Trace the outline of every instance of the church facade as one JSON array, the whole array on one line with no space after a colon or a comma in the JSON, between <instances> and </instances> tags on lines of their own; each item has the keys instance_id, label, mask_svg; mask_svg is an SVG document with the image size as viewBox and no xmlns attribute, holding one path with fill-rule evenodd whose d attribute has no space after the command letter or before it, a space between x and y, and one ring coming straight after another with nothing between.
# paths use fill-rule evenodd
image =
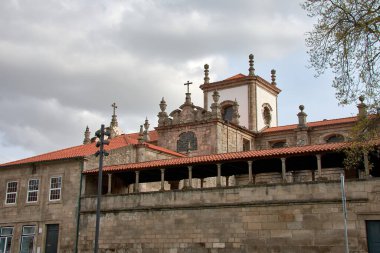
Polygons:
<instances>
[{"instance_id":1,"label":"church facade","mask_svg":"<svg viewBox=\"0 0 380 253\"><path fill-rule=\"evenodd\" d=\"M275 69L271 71L271 80L267 81L255 73L253 55L249 55L248 75L239 74L221 81L210 82L208 65L204 65L204 83L200 85L204 96L204 105L193 105L188 87L182 106L171 112L166 111L167 106L164 98L159 102L157 127L152 131L147 119L138 133L124 134L118 125L115 105L109 129L111 134L107 148L109 155L104 159L99 252L152 252L175 253L196 252L345 252L344 225L340 178L343 174L346 181L348 239L350 252L378 252L380 236L380 174L378 141L374 140L375 152L363 154L363 163L355 170L347 170L343 165L344 155L341 150L348 145L351 129L360 117L368 117L363 98L358 105L358 116L345 118L308 122L305 107L300 105L293 125L279 126L277 98L281 91L277 86ZM92 252L94 247L96 199L98 176L97 140L87 128L81 145L0 165L0 218L0 252Z\"/></svg>"}]
</instances>

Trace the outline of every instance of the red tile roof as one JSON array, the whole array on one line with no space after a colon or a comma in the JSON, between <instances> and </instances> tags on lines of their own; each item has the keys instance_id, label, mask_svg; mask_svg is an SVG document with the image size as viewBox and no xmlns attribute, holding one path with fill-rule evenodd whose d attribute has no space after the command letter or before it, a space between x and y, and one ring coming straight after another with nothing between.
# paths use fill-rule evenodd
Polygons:
<instances>
[{"instance_id":1,"label":"red tile roof","mask_svg":"<svg viewBox=\"0 0 380 253\"><path fill-rule=\"evenodd\" d=\"M246 77L247 76L240 73L238 74L237 74L233 76L226 79L224 80L230 80L242 78Z\"/></svg>"},{"instance_id":2,"label":"red tile roof","mask_svg":"<svg viewBox=\"0 0 380 253\"><path fill-rule=\"evenodd\" d=\"M103 168L103 172L118 172L132 170L141 170L155 168L164 168L178 166L185 166L189 165L213 163L231 161L245 160L250 159L284 157L327 152L336 151L350 144L348 143L332 143L328 144L324 144L295 147L289 147L273 149L250 151L217 154L191 157L167 159L163 160L157 160L138 163L132 163L120 165L108 166ZM85 171L84 174L90 174L95 173L99 170L96 169ZM377 146L380 142L380 141L377 141Z\"/></svg>"},{"instance_id":3,"label":"red tile roof","mask_svg":"<svg viewBox=\"0 0 380 253\"><path fill-rule=\"evenodd\" d=\"M74 158L78 158L88 156L95 154L98 149L95 143L91 143L84 145L76 146L43 154L11 162L0 164L0 167L30 163L58 160L65 159ZM133 133L119 136L110 140L110 144L104 148L109 151L120 148L125 146L138 144L138 140L131 138L137 135ZM176 152L171 150L148 143L144 143L145 147L158 151L180 157L185 157L185 155ZM152 138L156 138L157 134L155 131L151 131L150 134Z\"/></svg>"},{"instance_id":4,"label":"red tile roof","mask_svg":"<svg viewBox=\"0 0 380 253\"><path fill-rule=\"evenodd\" d=\"M354 117L340 118L339 119L325 120L312 122L308 122L307 125L309 127L318 127L332 125L343 124L348 123L352 123L357 121L357 117L355 115ZM271 127L264 130L263 133L275 132L292 130L297 128L299 126L296 124L291 124L293 125L288 125L275 127Z\"/></svg>"}]
</instances>

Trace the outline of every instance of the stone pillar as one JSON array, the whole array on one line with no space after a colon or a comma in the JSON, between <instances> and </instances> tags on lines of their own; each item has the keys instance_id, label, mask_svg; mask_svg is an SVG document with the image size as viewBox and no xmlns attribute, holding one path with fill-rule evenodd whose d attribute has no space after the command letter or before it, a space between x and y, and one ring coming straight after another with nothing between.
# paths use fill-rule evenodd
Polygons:
<instances>
[{"instance_id":1,"label":"stone pillar","mask_svg":"<svg viewBox=\"0 0 380 253\"><path fill-rule=\"evenodd\" d=\"M223 164L218 163L217 166L217 174L216 185L217 187L221 187L221 165Z\"/></svg>"},{"instance_id":2,"label":"stone pillar","mask_svg":"<svg viewBox=\"0 0 380 253\"><path fill-rule=\"evenodd\" d=\"M363 157L364 155L363 163L364 161L365 175L366 178L369 177L370 172L369 169L369 164L368 153L366 152L364 152Z\"/></svg>"},{"instance_id":3,"label":"stone pillar","mask_svg":"<svg viewBox=\"0 0 380 253\"><path fill-rule=\"evenodd\" d=\"M188 166L188 186L191 190L192 186L192 166Z\"/></svg>"},{"instance_id":4,"label":"stone pillar","mask_svg":"<svg viewBox=\"0 0 380 253\"><path fill-rule=\"evenodd\" d=\"M139 171L135 171L135 179L134 192L139 192Z\"/></svg>"},{"instance_id":5,"label":"stone pillar","mask_svg":"<svg viewBox=\"0 0 380 253\"><path fill-rule=\"evenodd\" d=\"M253 161L247 161L248 165L248 182L249 184L253 184L253 178L252 167Z\"/></svg>"},{"instance_id":6,"label":"stone pillar","mask_svg":"<svg viewBox=\"0 0 380 253\"><path fill-rule=\"evenodd\" d=\"M286 158L281 158L282 168L282 178L285 183L286 181Z\"/></svg>"},{"instance_id":7,"label":"stone pillar","mask_svg":"<svg viewBox=\"0 0 380 253\"><path fill-rule=\"evenodd\" d=\"M110 172L108 175L108 187L107 194L111 194L112 190L112 175Z\"/></svg>"},{"instance_id":8,"label":"stone pillar","mask_svg":"<svg viewBox=\"0 0 380 253\"><path fill-rule=\"evenodd\" d=\"M318 177L321 178L322 174L321 158L321 154L316 154L317 161L317 165L318 171L317 169L318 173Z\"/></svg>"},{"instance_id":9,"label":"stone pillar","mask_svg":"<svg viewBox=\"0 0 380 253\"><path fill-rule=\"evenodd\" d=\"M161 187L160 191L164 191L165 190L164 186L165 180L165 169L160 169L161 171Z\"/></svg>"}]
</instances>

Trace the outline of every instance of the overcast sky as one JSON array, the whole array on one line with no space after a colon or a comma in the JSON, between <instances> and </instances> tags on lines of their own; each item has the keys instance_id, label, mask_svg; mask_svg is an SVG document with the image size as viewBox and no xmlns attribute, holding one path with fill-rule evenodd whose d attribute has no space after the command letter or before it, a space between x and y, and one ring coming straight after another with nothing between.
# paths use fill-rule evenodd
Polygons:
<instances>
[{"instance_id":1,"label":"overcast sky","mask_svg":"<svg viewBox=\"0 0 380 253\"><path fill-rule=\"evenodd\" d=\"M160 99L165 96L169 113L184 102L185 83L188 79L195 84L190 87L194 104L203 106L203 98L198 86L203 82L203 64L209 63L211 81L218 81L239 73L248 74L248 54L254 53L256 74L270 81L271 68L277 69L277 83L282 92L279 96L279 125L296 123L299 104L304 104L309 121L351 116L356 114L355 106L339 107L331 85L331 76L327 74L316 79L313 70L307 68L308 62L304 40L306 32L311 30L313 22L302 9L298 0L201 0L197 1L183 0L120 1L106 0L0 0L0 163L14 160L46 152L81 144L86 125L94 132L103 123L109 125L112 112L111 104L116 101L119 124L126 133L137 132L145 117L149 119L152 127L156 126Z\"/></svg>"}]
</instances>

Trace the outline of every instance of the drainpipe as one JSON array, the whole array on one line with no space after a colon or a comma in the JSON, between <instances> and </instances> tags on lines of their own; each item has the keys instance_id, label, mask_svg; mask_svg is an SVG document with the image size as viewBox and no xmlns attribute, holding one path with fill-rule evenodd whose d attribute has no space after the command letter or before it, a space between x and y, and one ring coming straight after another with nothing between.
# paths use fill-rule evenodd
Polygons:
<instances>
[{"instance_id":1,"label":"drainpipe","mask_svg":"<svg viewBox=\"0 0 380 253\"><path fill-rule=\"evenodd\" d=\"M76 227L76 235L74 249L74 253L78 253L79 232L80 219L81 201L82 184L83 176L83 171L85 159L84 157L82 161L80 164L80 184L78 198L77 204L77 208Z\"/></svg>"}]
</instances>

